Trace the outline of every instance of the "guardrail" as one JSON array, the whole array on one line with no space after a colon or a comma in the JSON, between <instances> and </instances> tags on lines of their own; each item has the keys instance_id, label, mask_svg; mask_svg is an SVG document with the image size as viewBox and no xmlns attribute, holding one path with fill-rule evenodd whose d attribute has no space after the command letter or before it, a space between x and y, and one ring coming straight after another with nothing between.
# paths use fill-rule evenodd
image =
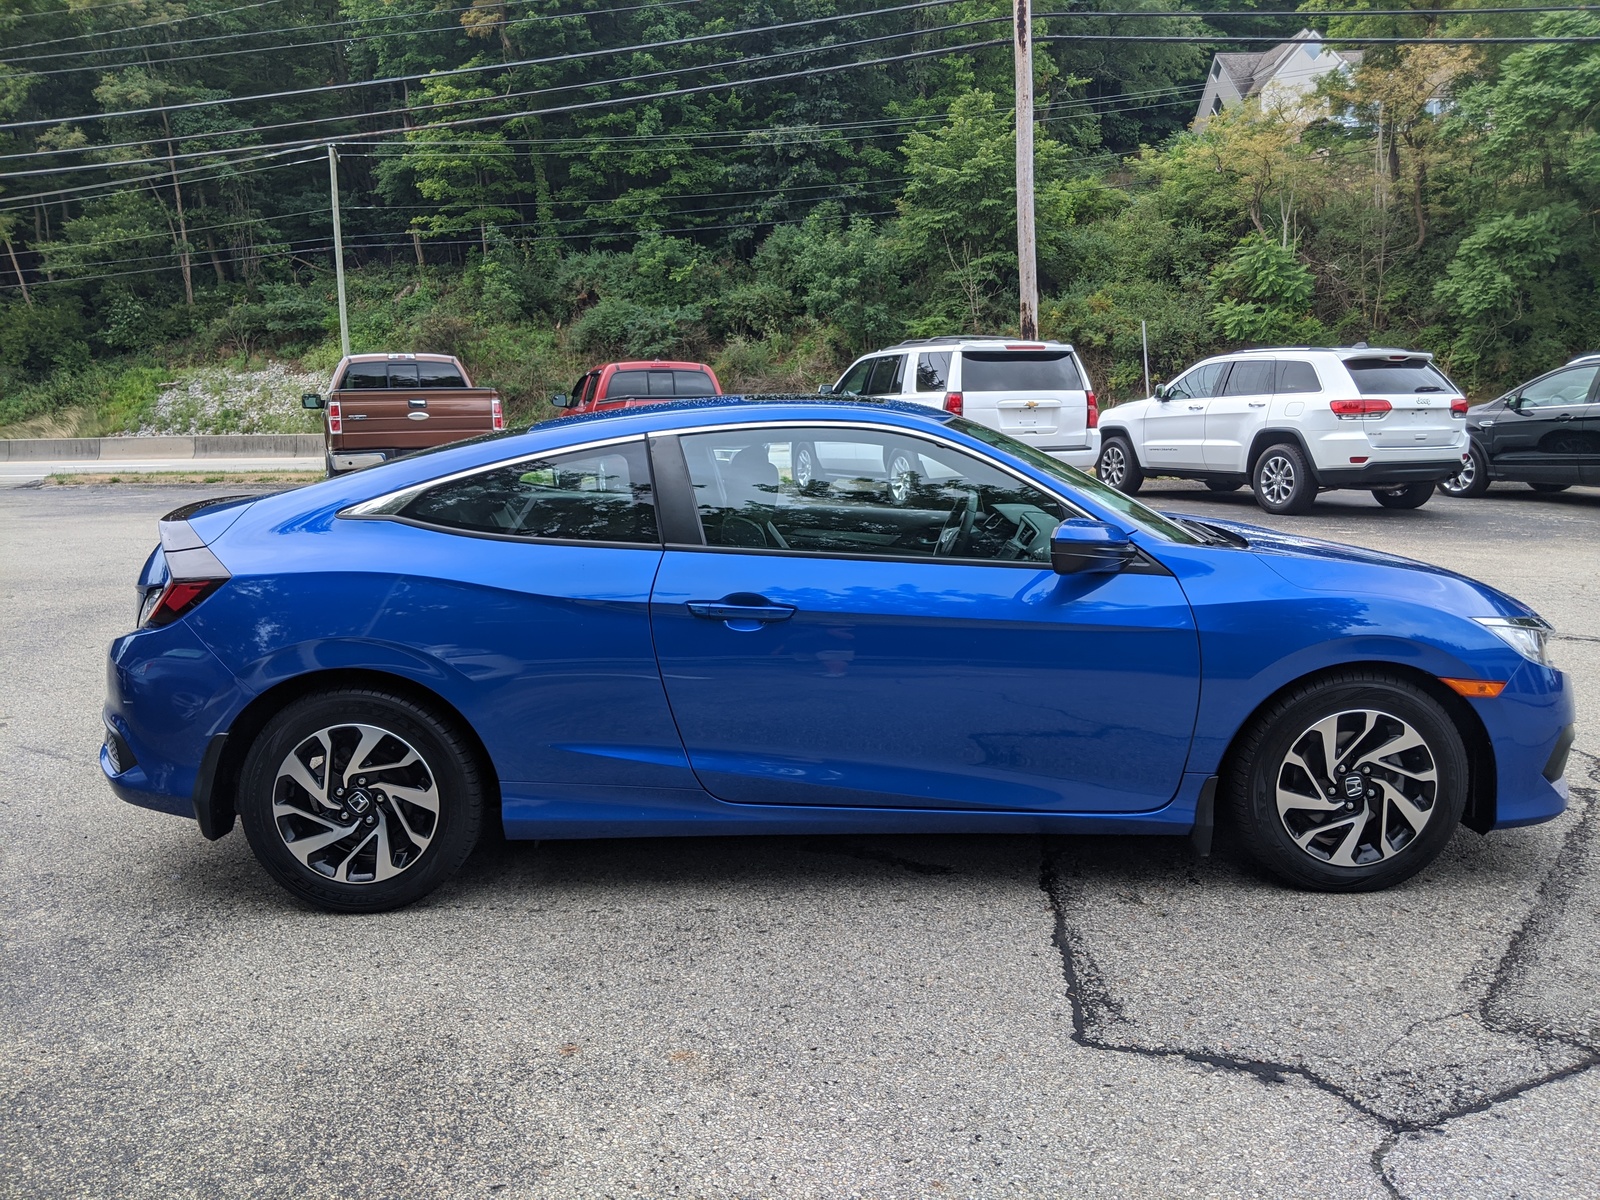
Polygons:
<instances>
[{"instance_id":1,"label":"guardrail","mask_svg":"<svg viewBox=\"0 0 1600 1200\"><path fill-rule=\"evenodd\" d=\"M0 439L0 461L114 461L180 459L281 457L290 458L323 458L325 441L320 434L259 434L93 438L25 439Z\"/></svg>"}]
</instances>

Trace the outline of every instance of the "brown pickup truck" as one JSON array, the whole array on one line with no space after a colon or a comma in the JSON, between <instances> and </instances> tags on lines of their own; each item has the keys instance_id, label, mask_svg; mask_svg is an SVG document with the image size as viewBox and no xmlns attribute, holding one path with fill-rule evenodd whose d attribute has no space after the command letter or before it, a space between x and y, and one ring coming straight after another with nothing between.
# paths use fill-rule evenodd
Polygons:
<instances>
[{"instance_id":1,"label":"brown pickup truck","mask_svg":"<svg viewBox=\"0 0 1600 1200\"><path fill-rule=\"evenodd\" d=\"M446 355L370 353L346 356L335 369L333 388L325 398L313 392L302 395L303 408L324 410L327 472L335 474L380 463L418 450L504 429L503 407L497 390L474 387L459 359Z\"/></svg>"}]
</instances>

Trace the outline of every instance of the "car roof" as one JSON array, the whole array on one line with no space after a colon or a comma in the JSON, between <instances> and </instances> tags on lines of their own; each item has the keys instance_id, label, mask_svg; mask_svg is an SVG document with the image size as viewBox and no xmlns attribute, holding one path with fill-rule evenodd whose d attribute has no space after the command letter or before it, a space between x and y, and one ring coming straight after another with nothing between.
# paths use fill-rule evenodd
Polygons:
<instances>
[{"instance_id":1,"label":"car roof","mask_svg":"<svg viewBox=\"0 0 1600 1200\"><path fill-rule=\"evenodd\" d=\"M1058 349L1073 350L1071 343L1045 339L1027 339L1006 335L943 335L934 337L907 339L871 353L876 354L897 350L921 347L941 347L962 348L970 345L975 348L1024 349Z\"/></svg>"},{"instance_id":2,"label":"car roof","mask_svg":"<svg viewBox=\"0 0 1600 1200\"><path fill-rule=\"evenodd\" d=\"M804 393L773 393L769 394L737 394L691 398L665 398L648 406L574 413L531 426L524 432L533 433L548 429L567 428L576 423L593 421L616 422L639 418L657 419L666 414L688 411L712 413L722 410L736 410L739 416L755 420L780 410L802 408L822 419L826 417L858 417L872 413L890 413L932 420L936 423L947 422L951 414L914 403L868 397L845 397Z\"/></svg>"},{"instance_id":3,"label":"car roof","mask_svg":"<svg viewBox=\"0 0 1600 1200\"><path fill-rule=\"evenodd\" d=\"M1303 354L1326 354L1335 356L1342 360L1376 357L1381 358L1425 358L1430 360L1434 357L1431 352L1385 347L1351 346L1339 347L1322 347L1303 345L1272 347L1255 347L1214 355L1204 361L1262 356L1275 356L1286 353Z\"/></svg>"},{"instance_id":4,"label":"car roof","mask_svg":"<svg viewBox=\"0 0 1600 1200\"><path fill-rule=\"evenodd\" d=\"M346 356L343 362L356 363L398 361L406 362L417 361L454 363L458 361L454 356L427 352L410 353L365 352Z\"/></svg>"},{"instance_id":5,"label":"car roof","mask_svg":"<svg viewBox=\"0 0 1600 1200\"><path fill-rule=\"evenodd\" d=\"M697 370L712 373L711 368L705 363L686 361L652 359L654 360L629 360L606 363L592 369L603 370L608 367L620 370L669 369Z\"/></svg>"}]
</instances>

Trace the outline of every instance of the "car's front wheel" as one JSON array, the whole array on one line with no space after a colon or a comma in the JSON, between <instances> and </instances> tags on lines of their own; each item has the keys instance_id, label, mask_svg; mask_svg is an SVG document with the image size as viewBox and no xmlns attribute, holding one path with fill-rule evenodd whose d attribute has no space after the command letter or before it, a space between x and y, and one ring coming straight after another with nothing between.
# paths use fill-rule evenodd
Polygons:
<instances>
[{"instance_id":1,"label":"car's front wheel","mask_svg":"<svg viewBox=\"0 0 1600 1200\"><path fill-rule=\"evenodd\" d=\"M805 491L820 475L814 444L808 442L800 442L794 448L791 470L791 476L797 489Z\"/></svg>"},{"instance_id":2,"label":"car's front wheel","mask_svg":"<svg viewBox=\"0 0 1600 1200\"><path fill-rule=\"evenodd\" d=\"M237 803L247 839L262 866L292 894L329 911L378 912L406 905L429 893L464 863L477 841L482 823L483 789L480 769L466 738L436 714L409 699L376 690L342 689L311 694L287 707L268 722L251 747L243 767Z\"/></svg>"},{"instance_id":3,"label":"car's front wheel","mask_svg":"<svg viewBox=\"0 0 1600 1200\"><path fill-rule=\"evenodd\" d=\"M1142 486L1145 477L1130 442L1120 436L1109 436L1104 439L1099 457L1096 464L1096 474L1100 480L1116 490L1129 495L1136 494Z\"/></svg>"},{"instance_id":4,"label":"car's front wheel","mask_svg":"<svg viewBox=\"0 0 1600 1200\"><path fill-rule=\"evenodd\" d=\"M1318 891L1368 891L1390 886L1416 874L1439 854L1459 824L1468 792L1468 764L1462 736L1439 702L1414 683L1378 672L1352 670L1295 689L1271 704L1238 739L1226 782L1231 811L1248 852L1269 872L1292 884Z\"/></svg>"},{"instance_id":5,"label":"car's front wheel","mask_svg":"<svg viewBox=\"0 0 1600 1200\"><path fill-rule=\"evenodd\" d=\"M1440 482L1435 486L1445 495L1457 498L1475 498L1485 494L1491 482L1486 462L1480 448L1475 443L1470 446L1468 455L1458 474Z\"/></svg>"},{"instance_id":6,"label":"car's front wheel","mask_svg":"<svg viewBox=\"0 0 1600 1200\"><path fill-rule=\"evenodd\" d=\"M1425 504L1433 495L1435 488L1434 483L1414 483L1385 489L1373 489L1372 494L1379 504L1389 509L1416 509Z\"/></svg>"},{"instance_id":7,"label":"car's front wheel","mask_svg":"<svg viewBox=\"0 0 1600 1200\"><path fill-rule=\"evenodd\" d=\"M1297 446L1285 442L1268 446L1260 455L1252 473L1252 489L1261 508L1275 514L1302 514L1310 510L1316 498L1318 487L1303 454Z\"/></svg>"}]
</instances>

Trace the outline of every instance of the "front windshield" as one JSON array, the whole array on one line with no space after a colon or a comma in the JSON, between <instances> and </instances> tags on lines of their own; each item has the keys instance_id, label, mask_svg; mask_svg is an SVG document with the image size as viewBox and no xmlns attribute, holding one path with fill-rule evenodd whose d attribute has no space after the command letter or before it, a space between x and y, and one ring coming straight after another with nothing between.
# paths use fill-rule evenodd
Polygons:
<instances>
[{"instance_id":1,"label":"front windshield","mask_svg":"<svg viewBox=\"0 0 1600 1200\"><path fill-rule=\"evenodd\" d=\"M1129 496L1119 492L1086 473L1004 434L963 417L952 417L948 424L972 437L1011 454L1073 489L1087 494L1100 503L1124 516L1139 529L1153 533L1169 541L1190 545L1204 544L1201 538L1182 526Z\"/></svg>"}]
</instances>

